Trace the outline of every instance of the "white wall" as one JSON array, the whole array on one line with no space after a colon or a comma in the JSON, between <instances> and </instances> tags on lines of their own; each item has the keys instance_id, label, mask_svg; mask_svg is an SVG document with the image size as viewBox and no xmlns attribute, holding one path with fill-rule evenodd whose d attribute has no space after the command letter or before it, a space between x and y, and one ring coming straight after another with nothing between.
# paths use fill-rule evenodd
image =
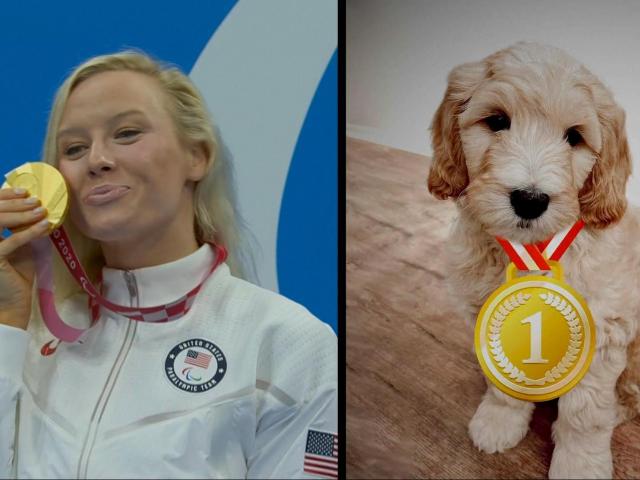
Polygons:
<instances>
[{"instance_id":1,"label":"white wall","mask_svg":"<svg viewBox=\"0 0 640 480\"><path fill-rule=\"evenodd\" d=\"M447 73L457 64L474 61L520 40L529 40L547 43L561 48L583 63L612 90L618 102L627 111L627 131L636 174L629 181L627 193L631 202L640 205L640 62L640 0L619 0L612 2L585 0L541 0L529 2L513 0L346 0L347 135L426 155L432 154L427 128L445 90Z\"/></svg>"}]
</instances>

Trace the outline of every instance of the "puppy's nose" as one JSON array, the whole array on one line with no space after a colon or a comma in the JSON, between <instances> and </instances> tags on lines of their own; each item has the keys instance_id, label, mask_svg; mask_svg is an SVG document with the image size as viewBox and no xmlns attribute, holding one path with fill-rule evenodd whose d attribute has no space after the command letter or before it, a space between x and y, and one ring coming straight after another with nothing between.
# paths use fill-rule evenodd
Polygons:
<instances>
[{"instance_id":1,"label":"puppy's nose","mask_svg":"<svg viewBox=\"0 0 640 480\"><path fill-rule=\"evenodd\" d=\"M538 218L547 209L549 202L549 197L547 194L534 190L513 190L510 194L510 201L517 215L522 218L527 220Z\"/></svg>"}]
</instances>

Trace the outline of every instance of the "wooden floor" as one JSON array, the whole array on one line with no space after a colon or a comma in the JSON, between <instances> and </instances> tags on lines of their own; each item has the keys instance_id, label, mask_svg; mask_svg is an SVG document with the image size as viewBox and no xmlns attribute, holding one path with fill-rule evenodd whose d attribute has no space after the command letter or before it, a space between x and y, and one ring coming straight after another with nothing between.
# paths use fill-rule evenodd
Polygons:
<instances>
[{"instance_id":1,"label":"wooden floor","mask_svg":"<svg viewBox=\"0 0 640 480\"><path fill-rule=\"evenodd\" d=\"M476 450L467 435L467 426L485 390L485 382L472 350L472 334L454 314L446 294L443 246L455 210L452 202L435 200L426 189L428 162L426 157L354 139L347 139L347 376L347 478L546 478L552 453L551 426L557 415L557 400L536 405L530 432L518 446L504 453L489 455ZM616 478L640 478L640 421L639 417L616 428L612 444Z\"/></svg>"}]
</instances>

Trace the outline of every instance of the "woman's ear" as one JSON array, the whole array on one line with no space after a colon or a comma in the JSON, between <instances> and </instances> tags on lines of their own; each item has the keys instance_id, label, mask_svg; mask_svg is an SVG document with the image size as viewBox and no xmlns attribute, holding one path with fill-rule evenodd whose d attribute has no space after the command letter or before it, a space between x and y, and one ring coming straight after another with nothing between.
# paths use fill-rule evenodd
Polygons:
<instances>
[{"instance_id":1,"label":"woman's ear","mask_svg":"<svg viewBox=\"0 0 640 480\"><path fill-rule=\"evenodd\" d=\"M618 221L626 211L627 203L625 191L627 181L631 173L631 162L628 143L625 131L625 112L613 102L607 102L603 105L597 106L599 119L603 138L601 151L589 175L579 193L579 200L582 218L586 224L599 229L604 228Z\"/></svg>"},{"instance_id":2,"label":"woman's ear","mask_svg":"<svg viewBox=\"0 0 640 480\"><path fill-rule=\"evenodd\" d=\"M198 181L202 179L213 165L214 159L210 154L210 148L203 142L198 142L189 147L189 168L188 179L194 181Z\"/></svg>"},{"instance_id":3,"label":"woman's ear","mask_svg":"<svg viewBox=\"0 0 640 480\"><path fill-rule=\"evenodd\" d=\"M428 179L428 187L430 192L439 199L445 199L459 196L467 186L469 181L465 158L461 143L458 117L471 97L475 89L486 76L486 68L484 62L474 62L461 65L453 69L448 77L448 85L443 99L432 121L431 128L433 151L433 157Z\"/></svg>"}]
</instances>

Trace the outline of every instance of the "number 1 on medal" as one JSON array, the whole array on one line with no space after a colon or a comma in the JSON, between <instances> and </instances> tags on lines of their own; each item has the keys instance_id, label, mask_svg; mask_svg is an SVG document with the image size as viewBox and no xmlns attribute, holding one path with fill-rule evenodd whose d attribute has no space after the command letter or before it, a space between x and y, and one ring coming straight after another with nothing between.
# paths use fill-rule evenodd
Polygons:
<instances>
[{"instance_id":1,"label":"number 1 on medal","mask_svg":"<svg viewBox=\"0 0 640 480\"><path fill-rule=\"evenodd\" d=\"M522 363L548 363L548 360L541 357L542 338L541 340L542 314L540 311L520 321L523 324L529 323L531 326L530 358L523 360Z\"/></svg>"}]
</instances>

